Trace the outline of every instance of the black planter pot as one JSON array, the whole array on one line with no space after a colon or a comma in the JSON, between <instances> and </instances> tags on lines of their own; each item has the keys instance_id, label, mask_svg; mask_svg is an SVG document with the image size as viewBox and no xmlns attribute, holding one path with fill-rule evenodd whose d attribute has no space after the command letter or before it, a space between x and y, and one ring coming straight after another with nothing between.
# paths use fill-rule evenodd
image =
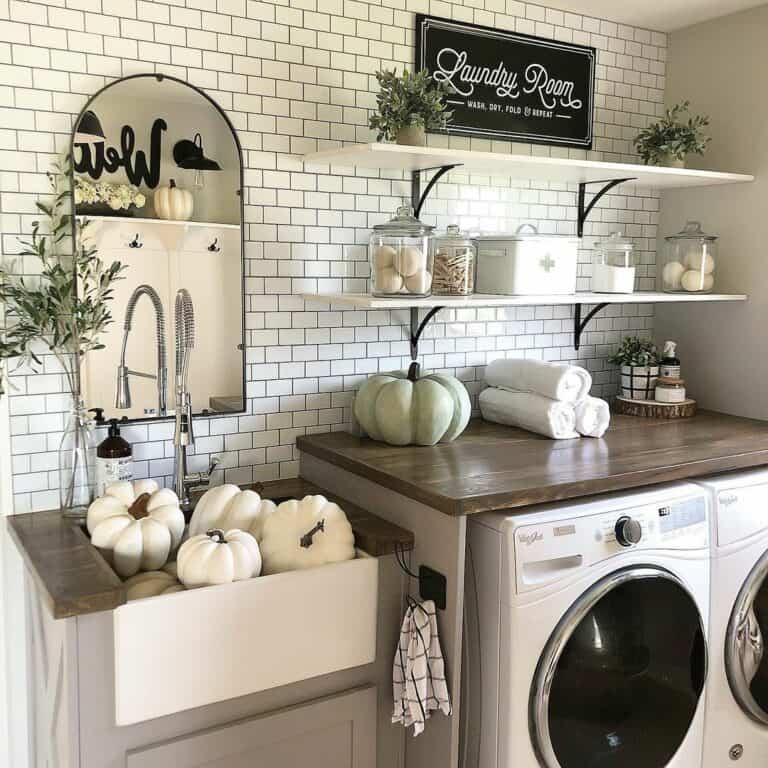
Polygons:
<instances>
[{"instance_id":1,"label":"black planter pot","mask_svg":"<svg viewBox=\"0 0 768 768\"><path fill-rule=\"evenodd\" d=\"M76 207L76 215L81 216L108 216L125 218L135 216L137 208L133 205L126 209L121 208L117 210L112 209L107 203L89 203L87 204L78 204Z\"/></svg>"}]
</instances>

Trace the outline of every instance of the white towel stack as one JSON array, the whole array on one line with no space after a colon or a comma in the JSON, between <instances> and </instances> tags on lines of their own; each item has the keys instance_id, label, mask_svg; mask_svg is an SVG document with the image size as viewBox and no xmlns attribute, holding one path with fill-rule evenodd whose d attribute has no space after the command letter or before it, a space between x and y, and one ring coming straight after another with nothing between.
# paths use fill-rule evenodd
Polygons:
<instances>
[{"instance_id":1,"label":"white towel stack","mask_svg":"<svg viewBox=\"0 0 768 768\"><path fill-rule=\"evenodd\" d=\"M406 611L393 664L393 684L394 706L392 722L401 724L406 727L413 726L413 736L419 735L424 729L426 721L433 710L440 710L446 715L451 715L451 705L445 677L444 663L438 633L435 603L429 599L420 603L414 600Z\"/></svg>"},{"instance_id":2,"label":"white towel stack","mask_svg":"<svg viewBox=\"0 0 768 768\"><path fill-rule=\"evenodd\" d=\"M593 381L589 372L579 366L524 359L504 359L491 362L486 369L486 380L489 386L479 396L481 412L486 420L526 429L554 439L571 439L579 436L602 437L610 424L610 411L606 401L588 395Z\"/></svg>"}]
</instances>

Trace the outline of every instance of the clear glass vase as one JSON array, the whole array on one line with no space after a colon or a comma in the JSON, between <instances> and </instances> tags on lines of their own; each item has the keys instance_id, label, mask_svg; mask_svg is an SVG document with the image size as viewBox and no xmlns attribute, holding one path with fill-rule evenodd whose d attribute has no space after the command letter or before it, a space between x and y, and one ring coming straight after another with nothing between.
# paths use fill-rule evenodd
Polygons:
<instances>
[{"instance_id":1,"label":"clear glass vase","mask_svg":"<svg viewBox=\"0 0 768 768\"><path fill-rule=\"evenodd\" d=\"M82 398L76 397L73 401L73 406L59 448L59 470L60 508L65 517L81 520L85 519L88 507L93 499L95 484L95 439L92 420L88 416Z\"/></svg>"}]
</instances>

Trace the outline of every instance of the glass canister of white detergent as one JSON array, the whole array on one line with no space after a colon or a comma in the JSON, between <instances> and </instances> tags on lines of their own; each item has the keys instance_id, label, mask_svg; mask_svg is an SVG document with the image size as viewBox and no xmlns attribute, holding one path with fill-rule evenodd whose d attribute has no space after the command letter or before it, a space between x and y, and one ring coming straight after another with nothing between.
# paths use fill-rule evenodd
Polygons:
<instances>
[{"instance_id":1,"label":"glass canister of white detergent","mask_svg":"<svg viewBox=\"0 0 768 768\"><path fill-rule=\"evenodd\" d=\"M620 232L614 232L608 237L595 242L594 247L592 281L592 291L599 293L633 293L636 273L633 243Z\"/></svg>"}]
</instances>

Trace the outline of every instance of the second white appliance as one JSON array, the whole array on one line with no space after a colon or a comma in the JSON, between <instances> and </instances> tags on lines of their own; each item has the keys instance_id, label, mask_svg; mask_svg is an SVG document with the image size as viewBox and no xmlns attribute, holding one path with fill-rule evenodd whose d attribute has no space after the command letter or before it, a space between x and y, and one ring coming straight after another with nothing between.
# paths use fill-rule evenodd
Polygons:
<instances>
[{"instance_id":1,"label":"second white appliance","mask_svg":"<svg viewBox=\"0 0 768 768\"><path fill-rule=\"evenodd\" d=\"M765 768L768 764L768 650L764 647L768 634L768 469L722 475L700 484L712 493L712 547L710 645L711 662L708 687L703 767L720 768L731 765L741 768Z\"/></svg>"},{"instance_id":2,"label":"second white appliance","mask_svg":"<svg viewBox=\"0 0 768 768\"><path fill-rule=\"evenodd\" d=\"M516 515L483 514L468 521L464 679L462 694L462 768L701 768L704 708L703 692L707 666L706 635L709 602L708 493L692 484L673 484L634 494L606 495L577 502L549 505Z\"/></svg>"}]
</instances>

